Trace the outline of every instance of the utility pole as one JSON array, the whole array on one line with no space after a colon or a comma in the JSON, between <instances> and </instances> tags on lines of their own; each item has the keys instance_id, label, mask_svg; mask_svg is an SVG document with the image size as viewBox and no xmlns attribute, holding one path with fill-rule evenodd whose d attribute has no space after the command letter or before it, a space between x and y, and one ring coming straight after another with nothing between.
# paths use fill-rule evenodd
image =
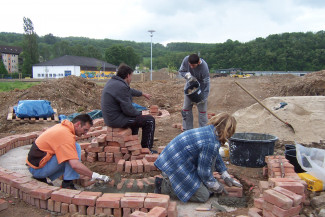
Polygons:
<instances>
[{"instance_id":1,"label":"utility pole","mask_svg":"<svg viewBox=\"0 0 325 217\"><path fill-rule=\"evenodd\" d=\"M151 42L151 64L150 77L150 81L152 81L152 42L153 32L155 32L155 30L148 30L149 34L150 32Z\"/></svg>"}]
</instances>

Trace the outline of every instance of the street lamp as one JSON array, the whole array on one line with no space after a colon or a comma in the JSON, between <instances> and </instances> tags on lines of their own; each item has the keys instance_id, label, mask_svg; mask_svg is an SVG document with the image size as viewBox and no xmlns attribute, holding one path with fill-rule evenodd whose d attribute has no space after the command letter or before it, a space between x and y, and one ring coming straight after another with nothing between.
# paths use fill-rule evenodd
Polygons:
<instances>
[{"instance_id":1,"label":"street lamp","mask_svg":"<svg viewBox=\"0 0 325 217\"><path fill-rule=\"evenodd\" d=\"M150 77L151 82L152 80L152 42L153 32L155 32L155 30L148 30L149 34L150 32L151 42L151 66Z\"/></svg>"}]
</instances>

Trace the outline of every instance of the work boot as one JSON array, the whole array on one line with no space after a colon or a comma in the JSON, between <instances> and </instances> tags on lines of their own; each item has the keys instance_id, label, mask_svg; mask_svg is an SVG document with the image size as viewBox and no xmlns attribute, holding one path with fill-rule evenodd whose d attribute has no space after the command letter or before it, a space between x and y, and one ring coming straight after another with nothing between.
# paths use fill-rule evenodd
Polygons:
<instances>
[{"instance_id":1,"label":"work boot","mask_svg":"<svg viewBox=\"0 0 325 217\"><path fill-rule=\"evenodd\" d=\"M53 186L53 184L51 181L50 184L47 180L47 178L38 178L32 177L35 179L39 181L47 184L51 186Z\"/></svg>"},{"instance_id":2,"label":"work boot","mask_svg":"<svg viewBox=\"0 0 325 217\"><path fill-rule=\"evenodd\" d=\"M153 149L150 150L151 154L156 154L159 153L155 150L151 150Z\"/></svg>"},{"instance_id":3,"label":"work boot","mask_svg":"<svg viewBox=\"0 0 325 217\"><path fill-rule=\"evenodd\" d=\"M77 190L74 185L73 182L73 180L63 180L62 183L61 188L72 189L73 190Z\"/></svg>"},{"instance_id":4,"label":"work boot","mask_svg":"<svg viewBox=\"0 0 325 217\"><path fill-rule=\"evenodd\" d=\"M154 193L159 194L161 194L161 187L163 179L163 178L156 177L155 180L155 188Z\"/></svg>"}]
</instances>

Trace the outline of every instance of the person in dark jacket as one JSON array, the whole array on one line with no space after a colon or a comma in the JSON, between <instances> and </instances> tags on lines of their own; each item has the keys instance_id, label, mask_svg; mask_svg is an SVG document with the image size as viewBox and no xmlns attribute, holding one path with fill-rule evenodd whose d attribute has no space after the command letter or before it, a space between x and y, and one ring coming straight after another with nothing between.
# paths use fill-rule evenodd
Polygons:
<instances>
[{"instance_id":1,"label":"person in dark jacket","mask_svg":"<svg viewBox=\"0 0 325 217\"><path fill-rule=\"evenodd\" d=\"M133 135L137 135L140 127L142 128L142 139L141 144L143 148L149 148L152 153L157 151L152 151L154 137L155 125L155 120L153 116L149 115L142 115L142 112L137 110L132 104L132 97L137 97L144 96L148 101L151 97L151 95L129 87L132 79L133 71L129 66L125 64L121 64L118 69L117 75L112 77L106 84L103 90L101 98L101 108L104 120L106 125L113 128L131 128Z\"/></svg>"}]
</instances>

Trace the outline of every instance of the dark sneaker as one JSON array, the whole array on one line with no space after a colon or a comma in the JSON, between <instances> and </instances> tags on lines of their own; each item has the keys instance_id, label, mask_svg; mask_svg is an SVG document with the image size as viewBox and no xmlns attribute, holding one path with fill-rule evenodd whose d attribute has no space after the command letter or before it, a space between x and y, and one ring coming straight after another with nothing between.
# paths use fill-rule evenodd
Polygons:
<instances>
[{"instance_id":1,"label":"dark sneaker","mask_svg":"<svg viewBox=\"0 0 325 217\"><path fill-rule=\"evenodd\" d=\"M48 184L47 181L47 179L45 178L38 178L32 177L38 181L43 182L47 184Z\"/></svg>"},{"instance_id":2,"label":"dark sneaker","mask_svg":"<svg viewBox=\"0 0 325 217\"><path fill-rule=\"evenodd\" d=\"M154 193L159 194L161 194L161 187L163 179L163 178L156 177L155 180L155 188Z\"/></svg>"},{"instance_id":3,"label":"dark sneaker","mask_svg":"<svg viewBox=\"0 0 325 217\"><path fill-rule=\"evenodd\" d=\"M63 180L62 183L61 188L72 189L73 190L77 190L74 185L72 180Z\"/></svg>"},{"instance_id":4,"label":"dark sneaker","mask_svg":"<svg viewBox=\"0 0 325 217\"><path fill-rule=\"evenodd\" d=\"M159 153L155 150L150 150L151 154L157 154Z\"/></svg>"}]
</instances>

